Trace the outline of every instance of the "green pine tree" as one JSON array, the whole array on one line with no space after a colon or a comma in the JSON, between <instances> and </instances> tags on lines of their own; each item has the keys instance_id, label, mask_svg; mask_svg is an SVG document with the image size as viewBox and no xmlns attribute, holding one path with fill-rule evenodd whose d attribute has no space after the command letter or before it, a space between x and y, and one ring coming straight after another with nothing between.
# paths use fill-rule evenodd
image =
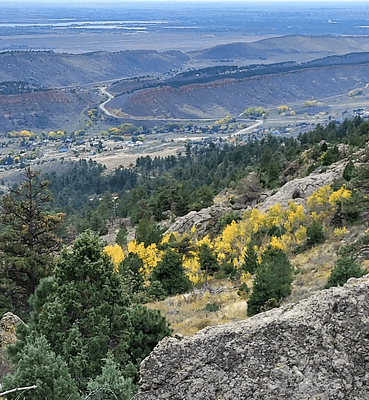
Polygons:
<instances>
[{"instance_id":1,"label":"green pine tree","mask_svg":"<svg viewBox=\"0 0 369 400\"><path fill-rule=\"evenodd\" d=\"M120 276L114 269L109 257L103 250L103 246L99 238L90 231L86 231L77 238L71 250L63 249L59 258L57 259L53 277L42 280L31 299L34 310L27 325L20 325L17 344L10 346L9 354L12 361L17 363L30 335L44 335L49 343L52 351L67 363L70 374L81 391L85 391L87 382L99 375L108 353L112 353L123 374L127 377L136 375L141 357L146 357L160 339L171 333L164 318L156 314L147 313L131 305L130 298ZM137 343L139 337L140 350L133 349ZM136 311L145 316L135 316ZM145 322L140 325L137 320ZM141 325L146 326L144 332Z\"/></svg>"},{"instance_id":2,"label":"green pine tree","mask_svg":"<svg viewBox=\"0 0 369 400\"><path fill-rule=\"evenodd\" d=\"M148 356L159 341L165 336L170 336L172 332L167 323L158 310L152 310L140 304L133 304L131 308L131 322L135 334L131 335L128 350L127 350L130 356L130 360L136 365L140 364L142 360Z\"/></svg>"},{"instance_id":3,"label":"green pine tree","mask_svg":"<svg viewBox=\"0 0 369 400\"><path fill-rule=\"evenodd\" d=\"M19 387L24 387L32 385L37 385L37 389L25 391L21 394L17 392L7 395L7 399L43 400L48 399L64 399L77 400L81 399L78 393L77 387L70 374L66 363L61 357L56 355L52 350L50 345L44 336L32 334L28 336L26 342L17 358L17 368L14 374L5 376L2 380L2 391L10 390Z\"/></svg>"},{"instance_id":4,"label":"green pine tree","mask_svg":"<svg viewBox=\"0 0 369 400\"><path fill-rule=\"evenodd\" d=\"M127 229L124 224L122 224L118 233L116 237L115 242L121 246L121 247L126 245L127 243L127 237L128 233Z\"/></svg>"},{"instance_id":5,"label":"green pine tree","mask_svg":"<svg viewBox=\"0 0 369 400\"><path fill-rule=\"evenodd\" d=\"M256 253L255 249L255 245L253 241L249 241L247 248L247 251L244 258L244 262L242 266L243 270L252 274L254 274L259 266L257 253Z\"/></svg>"},{"instance_id":6,"label":"green pine tree","mask_svg":"<svg viewBox=\"0 0 369 400\"><path fill-rule=\"evenodd\" d=\"M181 255L177 253L170 249L168 249L164 255L162 259L157 265L150 277L150 281L159 281L167 294L168 295L174 295L179 293L183 293L190 289L191 283L189 279L186 275L183 268L182 263L182 259Z\"/></svg>"},{"instance_id":7,"label":"green pine tree","mask_svg":"<svg viewBox=\"0 0 369 400\"><path fill-rule=\"evenodd\" d=\"M312 224L307 227L307 245L309 246L313 246L317 244L323 243L325 239L324 236L323 226L317 221L314 221Z\"/></svg>"},{"instance_id":8,"label":"green pine tree","mask_svg":"<svg viewBox=\"0 0 369 400\"><path fill-rule=\"evenodd\" d=\"M286 255L282 250L276 249L269 249L264 253L262 262L257 270L255 280L254 280L252 293L248 301L247 308L248 317L254 315L262 311L262 307L264 307L270 299L275 299L274 304L287 296L291 293L291 284L293 280L293 268Z\"/></svg>"},{"instance_id":9,"label":"green pine tree","mask_svg":"<svg viewBox=\"0 0 369 400\"><path fill-rule=\"evenodd\" d=\"M207 244L203 244L200 246L199 257L199 261L201 270L205 271L205 284L207 284L207 280L208 274L218 271L220 267L216 257L211 250Z\"/></svg>"},{"instance_id":10,"label":"green pine tree","mask_svg":"<svg viewBox=\"0 0 369 400\"><path fill-rule=\"evenodd\" d=\"M359 278L368 273L360 267L360 265L352 261L352 259L348 257L344 257L339 259L338 259L332 271L331 272L327 282L324 288L329 288L335 286L342 286L346 283L348 279L352 277Z\"/></svg>"},{"instance_id":11,"label":"green pine tree","mask_svg":"<svg viewBox=\"0 0 369 400\"><path fill-rule=\"evenodd\" d=\"M123 278L126 285L127 291L131 294L140 292L144 290L143 285L144 281L143 277L139 271L143 268L143 262L136 253L129 253L128 255L119 266L119 273Z\"/></svg>"},{"instance_id":12,"label":"green pine tree","mask_svg":"<svg viewBox=\"0 0 369 400\"><path fill-rule=\"evenodd\" d=\"M162 231L158 225L154 222L153 218L144 218L140 219L136 229L135 236L136 241L139 243L143 242L147 246L153 243L157 244L161 241L162 237Z\"/></svg>"},{"instance_id":13,"label":"green pine tree","mask_svg":"<svg viewBox=\"0 0 369 400\"><path fill-rule=\"evenodd\" d=\"M130 378L124 378L123 374L111 353L110 352L105 360L104 358L105 365L103 365L101 374L94 379L91 379L88 383L87 388L89 392L87 398L90 400L131 400L136 391L135 386Z\"/></svg>"},{"instance_id":14,"label":"green pine tree","mask_svg":"<svg viewBox=\"0 0 369 400\"><path fill-rule=\"evenodd\" d=\"M33 293L41 278L49 275L52 271L55 253L60 249L61 241L56 234L57 229L64 223L65 214L53 214L46 210L46 206L51 202L51 197L47 190L48 182L38 180L39 173L28 168L25 171L26 177L22 184L16 189L5 195L0 200L1 206L0 223L3 229L0 235L0 292L8 301L6 305L6 311L13 310L22 315L29 312L28 298Z\"/></svg>"},{"instance_id":15,"label":"green pine tree","mask_svg":"<svg viewBox=\"0 0 369 400\"><path fill-rule=\"evenodd\" d=\"M57 260L53 280L52 289L47 295L43 304L39 300L39 290L33 298L33 306L39 305L30 322L30 329L45 335L55 353L59 355L68 363L72 376L84 387L87 378L95 376L100 372L102 360L110 349L125 362L129 362L126 353L129 337L133 332L129 316L130 299L122 286L119 277L115 272L108 255L103 252L103 247L98 237L87 231L74 242L72 250L63 249L60 256Z\"/></svg>"}]
</instances>

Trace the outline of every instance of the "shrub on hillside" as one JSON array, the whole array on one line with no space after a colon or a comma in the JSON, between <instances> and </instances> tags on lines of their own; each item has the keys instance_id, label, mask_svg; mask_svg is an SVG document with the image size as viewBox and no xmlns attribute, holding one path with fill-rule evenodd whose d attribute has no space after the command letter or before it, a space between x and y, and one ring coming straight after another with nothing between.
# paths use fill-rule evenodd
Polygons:
<instances>
[{"instance_id":1,"label":"shrub on hillside","mask_svg":"<svg viewBox=\"0 0 369 400\"><path fill-rule=\"evenodd\" d=\"M150 278L150 282L156 281L160 282L164 290L167 295L173 295L185 292L191 288L191 283L189 279L186 275L183 268L182 263L182 256L169 248L164 255L161 261L159 261L156 267L153 271Z\"/></svg>"},{"instance_id":2,"label":"shrub on hillside","mask_svg":"<svg viewBox=\"0 0 369 400\"><path fill-rule=\"evenodd\" d=\"M351 161L349 161L346 165L344 170L343 173L343 178L347 181L349 181L357 176L357 171L353 162Z\"/></svg>"},{"instance_id":3,"label":"shrub on hillside","mask_svg":"<svg viewBox=\"0 0 369 400\"><path fill-rule=\"evenodd\" d=\"M325 239L324 237L324 233L322 225L318 222L314 221L311 225L307 227L307 245L309 246L313 246L317 244L323 243Z\"/></svg>"},{"instance_id":4,"label":"shrub on hillside","mask_svg":"<svg viewBox=\"0 0 369 400\"><path fill-rule=\"evenodd\" d=\"M270 248L264 253L262 262L258 269L254 280L252 293L247 304L247 312L248 316L252 316L266 309L269 309L279 304L279 301L287 296L291 293L291 284L293 280L293 268L286 255L282 250Z\"/></svg>"},{"instance_id":5,"label":"shrub on hillside","mask_svg":"<svg viewBox=\"0 0 369 400\"><path fill-rule=\"evenodd\" d=\"M348 257L343 257L337 261L331 273L325 286L325 288L329 288L333 286L341 286L345 284L349 278L353 277L358 278L368 273L360 267L360 265L352 261L352 259Z\"/></svg>"}]
</instances>

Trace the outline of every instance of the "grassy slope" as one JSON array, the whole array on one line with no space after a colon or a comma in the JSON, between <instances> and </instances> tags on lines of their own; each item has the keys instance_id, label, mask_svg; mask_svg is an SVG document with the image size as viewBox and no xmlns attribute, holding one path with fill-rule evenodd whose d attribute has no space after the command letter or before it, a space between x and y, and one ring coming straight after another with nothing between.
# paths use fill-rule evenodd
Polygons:
<instances>
[{"instance_id":1,"label":"grassy slope","mask_svg":"<svg viewBox=\"0 0 369 400\"><path fill-rule=\"evenodd\" d=\"M208 283L217 293L212 294L202 289L196 289L189 294L179 295L157 302L149 304L149 308L158 309L166 317L174 332L189 336L206 327L241 320L247 318L247 297L242 297L236 293L241 281L218 280L214 279ZM283 304L297 302L324 288L331 271L336 261L340 257L337 253L342 246L352 243L362 236L367 228L366 223L360 220L354 224L348 226L345 232L337 236L333 228L330 224L331 214L327 213L326 219L322 222L325 227L325 242L297 254L287 249L287 253L290 260L295 269L295 277L292 287L292 294L281 303ZM220 307L218 311L212 312L205 310L206 304L215 304ZM361 260L361 266L369 270L369 260ZM246 281L248 288L252 287L253 277L249 276Z\"/></svg>"},{"instance_id":2,"label":"grassy slope","mask_svg":"<svg viewBox=\"0 0 369 400\"><path fill-rule=\"evenodd\" d=\"M213 280L209 282L210 286L222 292L210 295L209 291L195 290L189 294L175 296L162 301L148 304L149 308L160 310L171 325L174 332L189 336L208 326L223 324L247 318L247 298L243 298L237 294L238 282L231 282L227 280ZM335 262L339 258L336 252L345 241L349 242L359 235L364 229L360 226L354 226L346 231L345 236L337 239L332 232L325 242L297 255L291 256L290 260L295 268L296 276L292 286L292 294L284 300L282 304L296 302L305 298L318 291L323 289ZM217 312L205 311L206 304L215 304L220 307ZM252 277L247 282L248 286L252 287ZM369 267L368 262L364 261L362 266Z\"/></svg>"}]
</instances>

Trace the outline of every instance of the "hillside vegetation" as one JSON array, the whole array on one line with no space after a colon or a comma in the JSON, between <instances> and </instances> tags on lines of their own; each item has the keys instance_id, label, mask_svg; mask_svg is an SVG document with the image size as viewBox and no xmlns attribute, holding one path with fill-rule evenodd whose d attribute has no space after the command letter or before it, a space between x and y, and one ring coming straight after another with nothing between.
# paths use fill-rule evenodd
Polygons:
<instances>
[{"instance_id":1,"label":"hillside vegetation","mask_svg":"<svg viewBox=\"0 0 369 400\"><path fill-rule=\"evenodd\" d=\"M4 391L38 382L39 389L26 393L29 399L60 398L129 398L136 391L139 364L163 337L174 333L190 335L207 326L239 319L276 307L287 301L296 301L326 286L341 285L351 276L359 277L366 273L367 264L369 185L368 148L369 122L357 118L340 123L332 122L325 128L319 125L296 138L266 136L260 140L251 139L243 145L219 143L187 145L184 154L163 158L141 157L132 169L120 168L108 175L103 167L91 161L65 164L59 171L41 175L27 167L24 182L1 197L2 207L0 241L1 267L0 304L2 313L13 311L28 323L18 327L18 342L8 349L9 360L18 366L14 373L1 379ZM306 193L296 190L286 204L275 203L263 208L283 184L292 182L294 178L318 177L335 170L338 178ZM204 228L193 226L181 233L168 229L176 220L202 212L210 206L224 210ZM104 244L99 237L110 232L115 238L115 243ZM13 393L6 398L16 398L19 394ZM63 240L66 246L60 250Z\"/></svg>"}]
</instances>

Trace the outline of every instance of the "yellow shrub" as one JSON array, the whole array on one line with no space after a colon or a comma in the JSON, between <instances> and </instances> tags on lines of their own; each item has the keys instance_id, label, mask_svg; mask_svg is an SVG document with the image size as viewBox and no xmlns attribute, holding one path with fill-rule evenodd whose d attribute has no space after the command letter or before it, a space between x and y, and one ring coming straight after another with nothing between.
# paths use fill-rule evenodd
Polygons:
<instances>
[{"instance_id":1,"label":"yellow shrub","mask_svg":"<svg viewBox=\"0 0 369 400\"><path fill-rule=\"evenodd\" d=\"M334 234L336 237L340 237L344 235L347 229L346 227L341 227L343 228L337 228L334 230Z\"/></svg>"},{"instance_id":2,"label":"yellow shrub","mask_svg":"<svg viewBox=\"0 0 369 400\"><path fill-rule=\"evenodd\" d=\"M270 242L270 246L276 249L278 249L284 251L286 250L286 246L284 242L283 244L283 241L275 236L272 236Z\"/></svg>"},{"instance_id":3,"label":"yellow shrub","mask_svg":"<svg viewBox=\"0 0 369 400\"><path fill-rule=\"evenodd\" d=\"M292 227L297 225L306 220L306 216L302 205L298 205L290 200L289 205L289 207L287 211L287 215L288 221L291 225Z\"/></svg>"},{"instance_id":4,"label":"yellow shrub","mask_svg":"<svg viewBox=\"0 0 369 400\"><path fill-rule=\"evenodd\" d=\"M268 209L266 225L269 228L273 226L279 226L285 219L285 213L280 204L276 202L276 204Z\"/></svg>"},{"instance_id":5,"label":"yellow shrub","mask_svg":"<svg viewBox=\"0 0 369 400\"><path fill-rule=\"evenodd\" d=\"M282 105L278 107L278 112L281 113L279 114L284 113L289 110L289 107L286 105Z\"/></svg>"},{"instance_id":6,"label":"yellow shrub","mask_svg":"<svg viewBox=\"0 0 369 400\"><path fill-rule=\"evenodd\" d=\"M312 209L319 206L323 206L328 203L330 195L331 195L332 191L330 185L329 185L322 187L315 191L312 195L308 197L307 202L308 207Z\"/></svg>"},{"instance_id":7,"label":"yellow shrub","mask_svg":"<svg viewBox=\"0 0 369 400\"><path fill-rule=\"evenodd\" d=\"M350 198L352 193L351 191L342 186L340 189L332 193L329 197L329 202L333 205L334 205L339 201Z\"/></svg>"},{"instance_id":8,"label":"yellow shrub","mask_svg":"<svg viewBox=\"0 0 369 400\"><path fill-rule=\"evenodd\" d=\"M125 258L123 250L120 245L116 244L113 245L105 246L104 250L110 257L115 267L115 268L117 272L120 264L124 259Z\"/></svg>"},{"instance_id":9,"label":"yellow shrub","mask_svg":"<svg viewBox=\"0 0 369 400\"><path fill-rule=\"evenodd\" d=\"M295 235L297 244L299 244L299 245L305 241L307 237L307 228L303 226L301 226L296 230Z\"/></svg>"}]
</instances>

